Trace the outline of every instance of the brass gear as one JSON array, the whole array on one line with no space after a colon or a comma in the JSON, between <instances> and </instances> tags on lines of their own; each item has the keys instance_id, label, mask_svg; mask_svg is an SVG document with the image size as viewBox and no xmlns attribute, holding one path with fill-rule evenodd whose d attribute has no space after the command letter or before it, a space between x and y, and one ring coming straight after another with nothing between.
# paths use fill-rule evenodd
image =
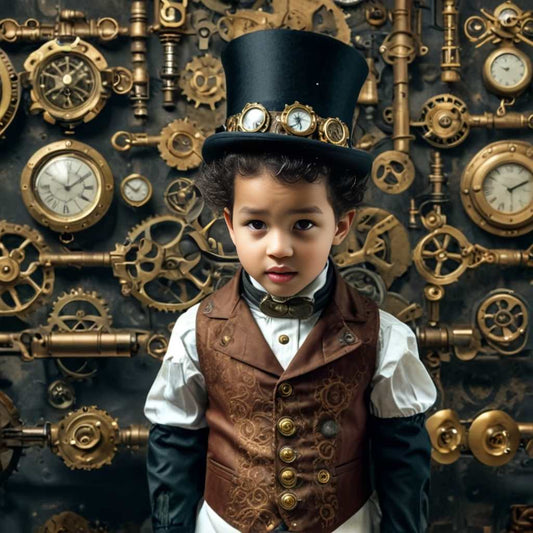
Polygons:
<instances>
[{"instance_id":1,"label":"brass gear","mask_svg":"<svg viewBox=\"0 0 533 533\"><path fill-rule=\"evenodd\" d=\"M48 295L52 293L54 282L54 267L43 265L40 261L40 255L49 250L40 233L28 226L9 223L4 220L0 220L0 316L16 316L23 319L26 314L43 303Z\"/></svg>"},{"instance_id":2,"label":"brass gear","mask_svg":"<svg viewBox=\"0 0 533 533\"><path fill-rule=\"evenodd\" d=\"M124 245L118 245L112 255L112 266L114 275L120 279L123 294L133 296L147 306L158 310L174 312L184 310L198 302L211 291L212 265L205 266L201 265L203 252L208 246L204 238L182 218L172 215L159 215L148 219L133 228L128 234Z\"/></svg>"},{"instance_id":3,"label":"brass gear","mask_svg":"<svg viewBox=\"0 0 533 533\"><path fill-rule=\"evenodd\" d=\"M38 533L97 533L96 529L91 528L89 522L83 517L71 511L65 511L49 518L37 532Z\"/></svg>"},{"instance_id":4,"label":"brass gear","mask_svg":"<svg viewBox=\"0 0 533 533\"><path fill-rule=\"evenodd\" d=\"M92 331L96 330L101 331L109 331L112 324L112 319L106 301L102 298L94 291L85 291L81 288L71 289L69 293L64 293L55 300L52 310L48 318L48 327L53 331Z\"/></svg>"},{"instance_id":5,"label":"brass gear","mask_svg":"<svg viewBox=\"0 0 533 533\"><path fill-rule=\"evenodd\" d=\"M168 186L164 194L164 201L168 208L179 216L184 218L189 222L197 218L202 211L205 203L194 183L194 181L186 177L179 177L172 181Z\"/></svg>"},{"instance_id":6,"label":"brass gear","mask_svg":"<svg viewBox=\"0 0 533 533\"><path fill-rule=\"evenodd\" d=\"M215 109L215 104L225 98L225 78L221 60L208 53L205 55L193 58L185 67L180 76L179 82L179 86L189 102L194 102L194 107L198 108L201 104L209 106L213 112Z\"/></svg>"},{"instance_id":7,"label":"brass gear","mask_svg":"<svg viewBox=\"0 0 533 533\"><path fill-rule=\"evenodd\" d=\"M394 150L390 150L381 153L375 158L372 168L372 180L379 189L390 194L399 194L410 188L415 176L415 169L412 161L408 154Z\"/></svg>"},{"instance_id":8,"label":"brass gear","mask_svg":"<svg viewBox=\"0 0 533 533\"><path fill-rule=\"evenodd\" d=\"M111 463L116 452L119 439L119 428L117 419L111 417L108 413L93 406L86 406L68 414L56 424L52 425L50 431L51 449L56 455L60 456L70 469L93 470L99 469L103 466Z\"/></svg>"},{"instance_id":9,"label":"brass gear","mask_svg":"<svg viewBox=\"0 0 533 533\"><path fill-rule=\"evenodd\" d=\"M205 137L201 130L192 122L186 119L178 119L170 123L161 130L161 139L158 144L158 149L163 160L170 166L183 171L198 167L202 161L201 150Z\"/></svg>"},{"instance_id":10,"label":"brass gear","mask_svg":"<svg viewBox=\"0 0 533 533\"><path fill-rule=\"evenodd\" d=\"M22 425L18 411L9 397L0 390L0 485L7 479L16 467L19 459L22 453L22 447L11 448L6 446L3 435L4 431L14 427L18 427Z\"/></svg>"}]
</instances>

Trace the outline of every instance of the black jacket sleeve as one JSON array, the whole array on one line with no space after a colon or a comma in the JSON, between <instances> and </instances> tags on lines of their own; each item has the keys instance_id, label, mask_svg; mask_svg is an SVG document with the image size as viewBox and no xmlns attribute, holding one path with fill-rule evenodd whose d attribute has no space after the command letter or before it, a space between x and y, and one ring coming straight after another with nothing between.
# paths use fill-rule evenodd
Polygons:
<instances>
[{"instance_id":1,"label":"black jacket sleeve","mask_svg":"<svg viewBox=\"0 0 533 533\"><path fill-rule=\"evenodd\" d=\"M428 517L431 446L428 434L425 428L425 414L421 413L410 417L386 418L370 417L371 446L374 471L374 479L382 512L380 533L422 533L426 531Z\"/></svg>"},{"instance_id":2,"label":"black jacket sleeve","mask_svg":"<svg viewBox=\"0 0 533 533\"><path fill-rule=\"evenodd\" d=\"M208 429L193 430L170 426L155 424L150 429L147 454L147 469L148 483L152 513L152 524L154 533L194 533L196 518L197 505L203 494L205 481L205 470Z\"/></svg>"}]
</instances>

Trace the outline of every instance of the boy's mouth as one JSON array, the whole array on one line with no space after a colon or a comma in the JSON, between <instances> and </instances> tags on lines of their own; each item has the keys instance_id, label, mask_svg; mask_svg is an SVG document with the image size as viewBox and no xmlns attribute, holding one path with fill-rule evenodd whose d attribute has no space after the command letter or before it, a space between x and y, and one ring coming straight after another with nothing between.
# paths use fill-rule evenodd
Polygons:
<instances>
[{"instance_id":1,"label":"boy's mouth","mask_svg":"<svg viewBox=\"0 0 533 533\"><path fill-rule=\"evenodd\" d=\"M297 273L286 268L275 268L266 272L267 275L272 282L277 283L282 283L290 281Z\"/></svg>"}]
</instances>

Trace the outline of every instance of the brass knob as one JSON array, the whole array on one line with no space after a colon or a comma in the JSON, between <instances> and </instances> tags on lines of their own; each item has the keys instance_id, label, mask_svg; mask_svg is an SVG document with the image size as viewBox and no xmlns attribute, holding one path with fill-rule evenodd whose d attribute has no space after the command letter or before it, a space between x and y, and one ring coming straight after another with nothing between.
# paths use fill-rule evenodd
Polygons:
<instances>
[{"instance_id":1,"label":"brass knob","mask_svg":"<svg viewBox=\"0 0 533 533\"><path fill-rule=\"evenodd\" d=\"M280 504L283 509L288 510L292 510L296 507L297 503L297 499L295 494L291 492L284 492L280 497Z\"/></svg>"},{"instance_id":2,"label":"brass knob","mask_svg":"<svg viewBox=\"0 0 533 533\"><path fill-rule=\"evenodd\" d=\"M278 389L280 396L284 397L288 397L292 395L293 393L293 387L290 383L286 382L284 382L279 385Z\"/></svg>"},{"instance_id":3,"label":"brass knob","mask_svg":"<svg viewBox=\"0 0 533 533\"><path fill-rule=\"evenodd\" d=\"M290 339L286 334L283 334L278 337L278 341L282 344L288 344Z\"/></svg>"},{"instance_id":4,"label":"brass knob","mask_svg":"<svg viewBox=\"0 0 533 533\"><path fill-rule=\"evenodd\" d=\"M296 453L295 450L289 447L284 447L279 450L279 456L282 461L286 463L290 463L294 461L296 457Z\"/></svg>"},{"instance_id":5,"label":"brass knob","mask_svg":"<svg viewBox=\"0 0 533 533\"><path fill-rule=\"evenodd\" d=\"M295 486L297 480L297 476L295 468L283 468L279 473L279 480L282 485L287 488L291 488Z\"/></svg>"},{"instance_id":6,"label":"brass knob","mask_svg":"<svg viewBox=\"0 0 533 533\"><path fill-rule=\"evenodd\" d=\"M317 478L318 482L322 484L326 484L330 481L331 477L331 475L329 471L325 469L321 469L317 474Z\"/></svg>"},{"instance_id":7,"label":"brass knob","mask_svg":"<svg viewBox=\"0 0 533 533\"><path fill-rule=\"evenodd\" d=\"M287 436L292 436L296 432L296 428L294 422L291 418L287 417L282 417L278 422L277 427L278 425L278 430L282 435Z\"/></svg>"}]
</instances>

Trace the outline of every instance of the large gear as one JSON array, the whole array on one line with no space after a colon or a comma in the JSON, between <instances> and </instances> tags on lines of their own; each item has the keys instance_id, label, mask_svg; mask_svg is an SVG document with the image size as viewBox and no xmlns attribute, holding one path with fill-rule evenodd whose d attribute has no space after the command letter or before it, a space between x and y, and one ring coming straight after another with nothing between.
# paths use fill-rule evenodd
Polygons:
<instances>
[{"instance_id":1,"label":"large gear","mask_svg":"<svg viewBox=\"0 0 533 533\"><path fill-rule=\"evenodd\" d=\"M60 457L70 469L95 470L111 463L116 452L119 439L119 430L118 421L106 412L94 406L86 406L68 414L57 424L52 425L50 432L51 450Z\"/></svg>"},{"instance_id":2,"label":"large gear","mask_svg":"<svg viewBox=\"0 0 533 533\"><path fill-rule=\"evenodd\" d=\"M54 269L50 266L43 265L40 260L40 255L49 250L40 233L28 226L9 223L4 220L0 220L0 316L15 316L22 318L30 311L43 304L47 296L52 293L54 282Z\"/></svg>"},{"instance_id":3,"label":"large gear","mask_svg":"<svg viewBox=\"0 0 533 533\"><path fill-rule=\"evenodd\" d=\"M71 511L65 511L49 518L37 532L38 533L98 533L99 530L91 527L89 522L83 517Z\"/></svg>"},{"instance_id":4,"label":"large gear","mask_svg":"<svg viewBox=\"0 0 533 533\"><path fill-rule=\"evenodd\" d=\"M208 245L202 235L182 219L173 215L160 215L148 219L133 228L128 234L124 245L118 245L113 254L112 266L114 274L120 279L123 294L133 296L147 306L158 310L175 312L184 310L201 300L204 296L212 291L212 266L202 264L202 252L208 249Z\"/></svg>"},{"instance_id":5,"label":"large gear","mask_svg":"<svg viewBox=\"0 0 533 533\"><path fill-rule=\"evenodd\" d=\"M178 119L170 123L161 130L161 139L158 145L161 157L170 166L183 171L198 167L202 160L201 149L206 137L197 127L196 124L186 119Z\"/></svg>"},{"instance_id":6,"label":"large gear","mask_svg":"<svg viewBox=\"0 0 533 533\"><path fill-rule=\"evenodd\" d=\"M0 485L7 479L16 467L19 459L22 453L22 447L7 447L4 437L4 432L12 428L22 426L18 411L9 397L0 390Z\"/></svg>"},{"instance_id":7,"label":"large gear","mask_svg":"<svg viewBox=\"0 0 533 533\"><path fill-rule=\"evenodd\" d=\"M180 77L179 82L179 86L189 102L194 102L194 107L198 108L201 104L209 106L213 112L215 109L215 104L225 98L225 78L221 60L208 53L202 56L196 57L187 64Z\"/></svg>"},{"instance_id":8,"label":"large gear","mask_svg":"<svg viewBox=\"0 0 533 533\"><path fill-rule=\"evenodd\" d=\"M112 324L112 319L106 301L102 298L94 291L87 291L80 288L72 290L68 293L64 293L55 300L53 307L48 319L48 326L53 331L109 331Z\"/></svg>"}]
</instances>

